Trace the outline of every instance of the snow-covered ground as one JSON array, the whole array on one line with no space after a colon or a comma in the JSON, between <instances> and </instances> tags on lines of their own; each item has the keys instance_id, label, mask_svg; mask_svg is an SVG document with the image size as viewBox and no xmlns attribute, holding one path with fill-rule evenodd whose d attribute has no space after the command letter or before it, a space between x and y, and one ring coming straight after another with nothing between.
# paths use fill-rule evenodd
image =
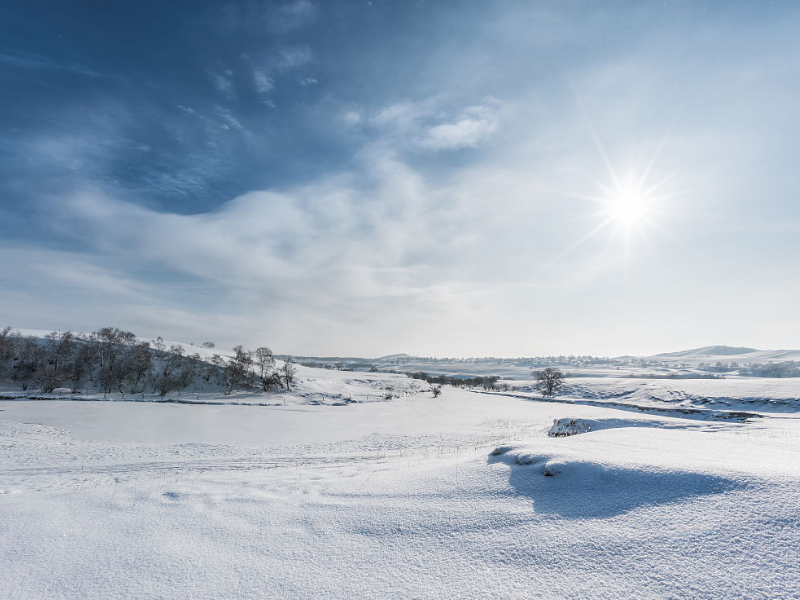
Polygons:
<instances>
[{"instance_id":1,"label":"snow-covered ground","mask_svg":"<svg viewBox=\"0 0 800 600\"><path fill-rule=\"evenodd\" d=\"M626 377L580 377L565 379L563 390L554 400L569 403L589 403L625 406L636 406L657 409L705 409L709 411L743 410L761 412L791 412L800 411L800 378L758 378L738 377L726 379L642 379ZM520 389L510 395L526 398L541 398L541 393L536 390L529 379L509 382Z\"/></svg>"},{"instance_id":2,"label":"snow-covered ground","mask_svg":"<svg viewBox=\"0 0 800 600\"><path fill-rule=\"evenodd\" d=\"M386 401L338 406L289 405L269 407L106 402L0 401L0 598L797 598L800 580L800 419L790 411L741 422L633 412L601 406L543 402L445 388L441 398L421 393ZM555 419L575 419L567 437L548 436Z\"/></svg>"}]
</instances>

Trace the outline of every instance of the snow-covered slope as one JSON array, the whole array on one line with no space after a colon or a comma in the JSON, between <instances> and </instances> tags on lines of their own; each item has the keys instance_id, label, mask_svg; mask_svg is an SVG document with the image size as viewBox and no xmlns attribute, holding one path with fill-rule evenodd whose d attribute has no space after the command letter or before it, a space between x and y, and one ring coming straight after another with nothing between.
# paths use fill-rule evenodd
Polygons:
<instances>
[{"instance_id":1,"label":"snow-covered slope","mask_svg":"<svg viewBox=\"0 0 800 600\"><path fill-rule=\"evenodd\" d=\"M722 409L743 407L784 410L800 410L800 379L788 378L676 379L592 378L569 379L564 390L564 397L625 402L650 406L657 405L695 407L705 406Z\"/></svg>"},{"instance_id":2,"label":"snow-covered slope","mask_svg":"<svg viewBox=\"0 0 800 600\"><path fill-rule=\"evenodd\" d=\"M0 382L0 398L17 398L125 401L145 401L191 403L274 405L301 404L342 404L391 400L430 391L430 385L422 381L411 379L403 374L358 372L311 368L295 364L296 375L289 389L275 389L264 392L256 385L230 391L224 386L214 380L206 381L198 373L187 387L173 390L163 396L150 386L144 386L143 391L135 393L103 392L89 382L85 383L79 393L71 393L67 387L59 388L50 393L42 393L35 384L24 390L14 381ZM188 344L164 340L165 347L180 346L186 355L200 354L201 360L209 361L216 353L228 359L234 352L199 347ZM18 330L22 336L34 338L43 343L50 332L39 330ZM284 365L284 361L278 360L275 367L279 369Z\"/></svg>"},{"instance_id":3,"label":"snow-covered slope","mask_svg":"<svg viewBox=\"0 0 800 600\"><path fill-rule=\"evenodd\" d=\"M734 362L741 364L763 363L793 361L800 361L800 350L761 350L743 347L713 346L668 353L660 354L644 358L667 363L676 363L696 365L702 362L713 364L717 362L727 363Z\"/></svg>"}]
</instances>

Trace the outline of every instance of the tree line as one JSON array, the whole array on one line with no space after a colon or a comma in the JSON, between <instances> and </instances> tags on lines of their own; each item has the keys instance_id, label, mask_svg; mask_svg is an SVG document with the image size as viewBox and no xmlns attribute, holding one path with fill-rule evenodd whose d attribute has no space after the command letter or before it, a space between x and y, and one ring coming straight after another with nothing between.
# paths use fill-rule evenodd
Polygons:
<instances>
[{"instance_id":1,"label":"tree line","mask_svg":"<svg viewBox=\"0 0 800 600\"><path fill-rule=\"evenodd\" d=\"M447 385L465 388L477 387L481 387L486 390L494 390L503 385L498 386L497 383L501 378L498 376L478 376L470 378L464 377L455 377L443 375L432 375L425 372L406 372L405 375L410 378L423 380L431 384Z\"/></svg>"},{"instance_id":2,"label":"tree line","mask_svg":"<svg viewBox=\"0 0 800 600\"><path fill-rule=\"evenodd\" d=\"M92 389L105 393L136 394L152 393L164 396L202 382L223 387L227 394L239 389L290 390L296 371L290 358L279 368L270 349L266 347L249 350L236 346L232 357L227 358L215 353L210 359L202 359L199 353L187 354L182 345L167 345L160 336L149 342L140 340L133 332L107 326L87 335L55 331L42 338L24 337L10 327L0 330L0 381L18 385L24 390L39 388L42 393L52 393L55 389L68 388L73 394ZM206 342L202 347L213 348L214 343Z\"/></svg>"},{"instance_id":3,"label":"tree line","mask_svg":"<svg viewBox=\"0 0 800 600\"><path fill-rule=\"evenodd\" d=\"M407 377L423 380L431 384L448 385L462 387L480 387L488 391L501 390L505 391L509 389L508 383L497 384L501 377L495 376L479 376L471 378L464 378L441 375L431 375L425 372L406 372ZM565 375L559 368L548 367L541 370L534 370L532 373L535 379L534 387L545 396L553 397L563 388ZM438 392L441 393L441 387Z\"/></svg>"}]
</instances>

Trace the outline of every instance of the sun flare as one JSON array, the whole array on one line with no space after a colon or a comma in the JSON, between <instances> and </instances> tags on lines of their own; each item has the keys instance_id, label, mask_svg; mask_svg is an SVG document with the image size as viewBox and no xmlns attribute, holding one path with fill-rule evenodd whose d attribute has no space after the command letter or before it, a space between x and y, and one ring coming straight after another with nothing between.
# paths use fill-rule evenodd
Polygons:
<instances>
[{"instance_id":1,"label":"sun flare","mask_svg":"<svg viewBox=\"0 0 800 600\"><path fill-rule=\"evenodd\" d=\"M608 198L606 204L608 217L618 224L626 227L641 226L648 220L651 211L650 198L640 190L633 186L624 186L614 191Z\"/></svg>"},{"instance_id":2,"label":"sun flare","mask_svg":"<svg viewBox=\"0 0 800 600\"><path fill-rule=\"evenodd\" d=\"M684 192L669 192L662 189L673 176L674 172L652 184L648 182L654 160L644 171L629 169L627 176L620 177L610 163L606 162L610 182L604 183L593 180L600 192L596 195L561 192L566 195L595 203L600 209L585 216L599 221L596 225L545 266L550 266L577 248L604 234L608 235L609 247L613 241L621 241L626 261L636 240L647 241L653 229L671 238L671 234L659 222L668 214L665 204L668 200Z\"/></svg>"}]
</instances>

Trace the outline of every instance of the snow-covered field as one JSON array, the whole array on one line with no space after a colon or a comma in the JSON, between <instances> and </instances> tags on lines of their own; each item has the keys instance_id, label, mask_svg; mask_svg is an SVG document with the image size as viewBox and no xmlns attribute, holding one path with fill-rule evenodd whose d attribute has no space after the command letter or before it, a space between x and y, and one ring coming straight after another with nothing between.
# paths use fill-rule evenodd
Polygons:
<instances>
[{"instance_id":1,"label":"snow-covered field","mask_svg":"<svg viewBox=\"0 0 800 600\"><path fill-rule=\"evenodd\" d=\"M798 598L800 587L800 418L787 410L742 422L634 412L603 406L542 402L447 388L439 399L422 392L385 401L334 406L313 405L261 406L7 400L0 402L0 598ZM555 419L576 419L559 430L561 437L548 435Z\"/></svg>"},{"instance_id":2,"label":"snow-covered field","mask_svg":"<svg viewBox=\"0 0 800 600\"><path fill-rule=\"evenodd\" d=\"M562 393L554 400L566 403L578 403L624 407L638 407L644 409L677 411L681 409L702 410L706 412L725 411L788 412L800 411L800 378L761 378L733 377L725 379L642 379L626 377L579 377L565 379ZM495 392L528 399L541 398L541 394L529 379L510 382L516 388L515 392Z\"/></svg>"}]
</instances>

